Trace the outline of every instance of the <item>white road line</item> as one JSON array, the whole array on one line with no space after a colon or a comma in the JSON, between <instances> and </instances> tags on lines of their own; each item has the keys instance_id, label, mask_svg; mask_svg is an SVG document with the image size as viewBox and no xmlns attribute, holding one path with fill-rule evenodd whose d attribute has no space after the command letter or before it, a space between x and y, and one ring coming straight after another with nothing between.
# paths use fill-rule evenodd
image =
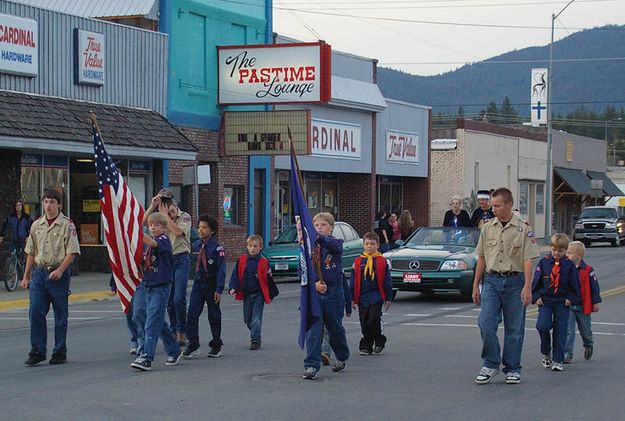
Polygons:
<instances>
[{"instance_id":1,"label":"white road line","mask_svg":"<svg viewBox=\"0 0 625 421\"><path fill-rule=\"evenodd\" d=\"M462 309L462 307L440 307L437 309L444 311L453 311Z\"/></svg>"},{"instance_id":2,"label":"white road line","mask_svg":"<svg viewBox=\"0 0 625 421\"><path fill-rule=\"evenodd\" d=\"M469 327L476 328L479 326L472 324L464 324L442 323L428 323L410 322L406 322L401 325L408 326L435 327ZM593 331L593 335L606 336L621 336L625 337L625 333L617 333L601 332L597 332ZM536 328L525 328L525 331L536 331ZM501 325L498 329L504 329Z\"/></svg>"},{"instance_id":3,"label":"white road line","mask_svg":"<svg viewBox=\"0 0 625 421\"><path fill-rule=\"evenodd\" d=\"M443 317L448 318L468 318L475 319L479 317L480 316L474 315L446 315Z\"/></svg>"},{"instance_id":4,"label":"white road line","mask_svg":"<svg viewBox=\"0 0 625 421\"><path fill-rule=\"evenodd\" d=\"M428 317L432 315L430 314L419 314L410 313L406 314L402 314L402 316L411 317Z\"/></svg>"}]
</instances>

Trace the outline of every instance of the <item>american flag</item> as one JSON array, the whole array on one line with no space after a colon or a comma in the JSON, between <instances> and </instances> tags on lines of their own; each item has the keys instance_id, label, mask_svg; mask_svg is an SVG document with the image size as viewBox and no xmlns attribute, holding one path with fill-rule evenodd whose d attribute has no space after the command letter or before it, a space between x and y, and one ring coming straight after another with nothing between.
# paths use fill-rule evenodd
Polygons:
<instances>
[{"instance_id":1,"label":"american flag","mask_svg":"<svg viewBox=\"0 0 625 421\"><path fill-rule=\"evenodd\" d=\"M110 263L119 298L124 312L128 312L128 306L141 279L140 265L142 257L143 234L142 227L142 222L144 211L141 205L132 194L121 174L106 151L102 138L96 125L93 125L95 163L103 225Z\"/></svg>"}]
</instances>

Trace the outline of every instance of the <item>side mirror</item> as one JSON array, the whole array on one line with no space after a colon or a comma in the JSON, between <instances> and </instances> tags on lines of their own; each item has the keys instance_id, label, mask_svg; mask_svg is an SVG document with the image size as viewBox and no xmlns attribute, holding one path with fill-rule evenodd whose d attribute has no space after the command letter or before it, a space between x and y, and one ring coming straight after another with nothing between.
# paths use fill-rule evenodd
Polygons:
<instances>
[{"instance_id":1,"label":"side mirror","mask_svg":"<svg viewBox=\"0 0 625 421\"><path fill-rule=\"evenodd\" d=\"M398 247L400 247L405 243L404 240L403 240L399 239L401 240L397 240L393 243Z\"/></svg>"}]
</instances>

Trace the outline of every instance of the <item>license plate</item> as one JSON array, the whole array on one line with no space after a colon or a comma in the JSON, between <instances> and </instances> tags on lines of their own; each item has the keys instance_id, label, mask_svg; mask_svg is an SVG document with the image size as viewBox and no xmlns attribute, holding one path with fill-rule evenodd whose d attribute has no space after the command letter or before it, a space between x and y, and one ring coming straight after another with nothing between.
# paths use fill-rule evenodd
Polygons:
<instances>
[{"instance_id":1,"label":"license plate","mask_svg":"<svg viewBox=\"0 0 625 421\"><path fill-rule=\"evenodd\" d=\"M287 263L279 263L275 264L275 269L276 271L287 270L289 269L289 267Z\"/></svg>"},{"instance_id":2,"label":"license plate","mask_svg":"<svg viewBox=\"0 0 625 421\"><path fill-rule=\"evenodd\" d=\"M422 279L421 273L404 273L403 276L403 282L406 283L421 283L421 277Z\"/></svg>"}]
</instances>

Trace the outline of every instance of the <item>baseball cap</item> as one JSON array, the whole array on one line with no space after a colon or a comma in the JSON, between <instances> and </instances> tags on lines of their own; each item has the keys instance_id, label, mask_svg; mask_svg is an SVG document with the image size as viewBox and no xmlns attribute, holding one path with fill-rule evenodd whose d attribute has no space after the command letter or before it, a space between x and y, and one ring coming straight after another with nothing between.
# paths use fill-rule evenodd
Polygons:
<instances>
[{"instance_id":1,"label":"baseball cap","mask_svg":"<svg viewBox=\"0 0 625 421\"><path fill-rule=\"evenodd\" d=\"M163 188L165 189L161 189L158 193L158 197L159 196L166 199L173 199L174 195L172 190L167 188Z\"/></svg>"}]
</instances>

